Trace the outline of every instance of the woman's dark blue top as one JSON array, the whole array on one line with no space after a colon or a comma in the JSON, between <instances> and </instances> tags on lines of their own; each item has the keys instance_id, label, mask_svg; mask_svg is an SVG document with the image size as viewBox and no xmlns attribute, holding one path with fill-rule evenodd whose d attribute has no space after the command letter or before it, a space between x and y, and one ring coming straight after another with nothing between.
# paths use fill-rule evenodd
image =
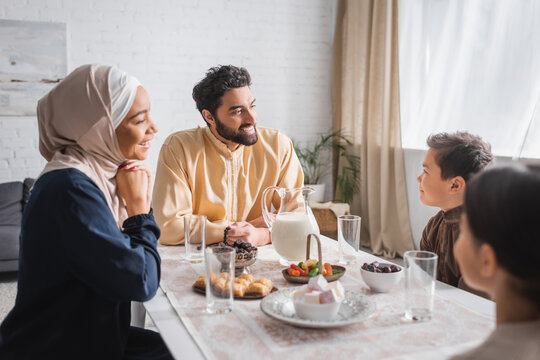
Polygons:
<instances>
[{"instance_id":1,"label":"woman's dark blue top","mask_svg":"<svg viewBox=\"0 0 540 360\"><path fill-rule=\"evenodd\" d=\"M146 301L154 296L158 288L160 276L160 259L156 247L160 232L151 213L133 216L125 220L122 232L114 219L101 190L83 173L74 169L64 169L47 173L37 180L23 215L21 234L17 296L15 306L0 327L0 359L42 358L73 359L122 359L130 324L130 301Z\"/></svg>"}]
</instances>

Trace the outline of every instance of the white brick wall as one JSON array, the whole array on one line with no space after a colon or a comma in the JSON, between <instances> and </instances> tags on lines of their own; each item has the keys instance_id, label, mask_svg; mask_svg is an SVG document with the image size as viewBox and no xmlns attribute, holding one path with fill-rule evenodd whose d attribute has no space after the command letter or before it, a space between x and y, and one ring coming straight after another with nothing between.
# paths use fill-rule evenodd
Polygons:
<instances>
[{"instance_id":1,"label":"white brick wall","mask_svg":"<svg viewBox=\"0 0 540 360\"><path fill-rule=\"evenodd\" d=\"M259 119L257 124L279 129L298 140L308 141L331 127L330 82L331 39L333 29L332 0L203 0L151 0L0 0L0 19L67 22L68 40L68 72L85 63L100 63L116 65L139 78L151 96L153 117L160 129L148 160L148 165L154 170L161 143L171 132L204 124L191 97L193 85L201 79L207 69L218 64L232 64L247 67L253 78L252 89L257 100ZM0 117L0 182L38 175L44 164L37 148L37 125L34 117Z\"/></svg>"},{"instance_id":2,"label":"white brick wall","mask_svg":"<svg viewBox=\"0 0 540 360\"><path fill-rule=\"evenodd\" d=\"M0 117L0 183L8 181L22 180L26 177L36 177L41 171L45 163L38 150L38 131L35 117Z\"/></svg>"}]
</instances>

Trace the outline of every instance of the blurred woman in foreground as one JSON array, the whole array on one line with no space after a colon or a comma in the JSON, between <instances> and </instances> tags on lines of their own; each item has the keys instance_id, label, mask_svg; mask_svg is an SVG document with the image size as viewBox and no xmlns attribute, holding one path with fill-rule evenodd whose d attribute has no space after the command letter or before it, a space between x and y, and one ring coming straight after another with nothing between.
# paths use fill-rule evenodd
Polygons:
<instances>
[{"instance_id":1,"label":"blurred woman in foreground","mask_svg":"<svg viewBox=\"0 0 540 360\"><path fill-rule=\"evenodd\" d=\"M454 252L464 278L467 284L488 293L496 302L496 328L486 341L479 347L453 359L539 359L540 350L540 165L529 165L515 164L511 166L491 168L473 178L467 186L459 239L454 246Z\"/></svg>"}]
</instances>

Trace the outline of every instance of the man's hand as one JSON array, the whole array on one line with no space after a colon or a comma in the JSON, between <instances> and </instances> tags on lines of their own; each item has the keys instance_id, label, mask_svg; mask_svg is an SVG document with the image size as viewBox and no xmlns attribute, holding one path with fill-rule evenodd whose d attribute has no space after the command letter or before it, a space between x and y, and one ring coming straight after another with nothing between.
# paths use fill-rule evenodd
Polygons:
<instances>
[{"instance_id":1,"label":"man's hand","mask_svg":"<svg viewBox=\"0 0 540 360\"><path fill-rule=\"evenodd\" d=\"M265 245L271 242L270 233L267 227L257 227L253 226L250 222L243 221L241 222L236 222L230 225L227 234L227 244L233 244L237 239L241 239L252 244L254 246L260 246Z\"/></svg>"},{"instance_id":2,"label":"man's hand","mask_svg":"<svg viewBox=\"0 0 540 360\"><path fill-rule=\"evenodd\" d=\"M268 227L262 215L259 217L248 222L252 225L257 228L268 228ZM268 215L273 219L275 220L276 215L271 213Z\"/></svg>"}]
</instances>

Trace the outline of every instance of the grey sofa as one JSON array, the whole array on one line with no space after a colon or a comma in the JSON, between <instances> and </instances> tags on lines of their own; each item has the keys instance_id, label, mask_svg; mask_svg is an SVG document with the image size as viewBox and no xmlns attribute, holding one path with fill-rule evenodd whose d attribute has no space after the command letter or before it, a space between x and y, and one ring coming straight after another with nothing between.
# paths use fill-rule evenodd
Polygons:
<instances>
[{"instance_id":1,"label":"grey sofa","mask_svg":"<svg viewBox=\"0 0 540 360\"><path fill-rule=\"evenodd\" d=\"M0 272L11 271L18 271L19 239L22 214L24 207L28 200L34 179L28 178L21 182L18 181L0 184Z\"/></svg>"}]
</instances>

